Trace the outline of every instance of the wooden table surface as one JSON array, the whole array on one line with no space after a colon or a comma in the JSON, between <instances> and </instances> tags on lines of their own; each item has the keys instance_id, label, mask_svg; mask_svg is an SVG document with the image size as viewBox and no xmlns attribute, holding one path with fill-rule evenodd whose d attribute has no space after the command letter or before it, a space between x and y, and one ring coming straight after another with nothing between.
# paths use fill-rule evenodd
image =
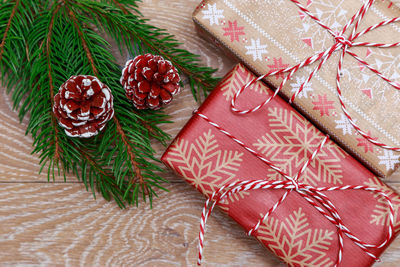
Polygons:
<instances>
[{"instance_id":1,"label":"wooden table surface","mask_svg":"<svg viewBox=\"0 0 400 267\"><path fill-rule=\"evenodd\" d=\"M25 136L26 121L20 124L12 107L10 97L1 89L0 102L0 266L30 265L35 266L194 266L196 261L198 225L204 198L178 177L170 172L165 175L171 183L166 186L171 192L158 192L160 197L154 201L154 206L152 210L144 203L140 207L120 210L114 202L106 202L100 197L95 201L91 193L86 191L83 185L72 176L65 183L61 177L54 182L48 183L45 174L38 175L39 166L37 155L30 155L32 148L32 140L30 136ZM206 242L204 266L243 266L247 264L254 266L276 266L282 264L255 240L245 234L239 226L217 210L209 221ZM153 24L166 28L183 43L183 47L201 55L205 64L219 69L220 76L224 75L235 63L207 42L197 36L190 15L200 0L144 0L140 9L147 18L151 18ZM192 98L188 85L166 110L175 122L163 128L174 137L191 115L192 110L199 106ZM382 257L382 261L374 266L400 266L400 239L398 238L389 248ZM385 180L394 187L400 190L400 172ZM160 157L164 149L161 145L154 145Z\"/></svg>"}]
</instances>

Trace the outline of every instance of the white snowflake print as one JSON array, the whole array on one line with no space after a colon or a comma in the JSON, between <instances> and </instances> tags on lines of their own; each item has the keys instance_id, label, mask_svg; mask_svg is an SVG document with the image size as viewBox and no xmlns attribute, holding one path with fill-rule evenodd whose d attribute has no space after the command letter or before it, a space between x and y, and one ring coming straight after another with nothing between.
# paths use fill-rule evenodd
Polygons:
<instances>
[{"instance_id":1,"label":"white snowflake print","mask_svg":"<svg viewBox=\"0 0 400 267\"><path fill-rule=\"evenodd\" d=\"M292 83L290 84L292 88L291 92L294 93L296 93L300 88L302 84L306 81L306 77L296 77L296 83ZM303 88L303 89L298 95L299 98L308 98L308 93L313 91L311 82L308 82Z\"/></svg>"},{"instance_id":2,"label":"white snowflake print","mask_svg":"<svg viewBox=\"0 0 400 267\"><path fill-rule=\"evenodd\" d=\"M354 128L347 117L343 114L341 114L341 119L339 120L335 120L336 124L337 124L335 128L338 129L342 129L343 131L343 135L350 134L348 135L352 135L353 128ZM352 120L355 122L358 120L354 119Z\"/></svg>"},{"instance_id":3,"label":"white snowflake print","mask_svg":"<svg viewBox=\"0 0 400 267\"><path fill-rule=\"evenodd\" d=\"M394 72L392 76L389 78L393 81L399 81L400 79L400 75L395 69ZM398 68L400 68L400 64L399 63Z\"/></svg>"},{"instance_id":4,"label":"white snowflake print","mask_svg":"<svg viewBox=\"0 0 400 267\"><path fill-rule=\"evenodd\" d=\"M318 1L313 1L311 7L311 13L321 20L324 24L331 28L335 32L340 31L350 18L353 14L349 14L346 9L345 6L348 1L344 0L322 0ZM312 40L313 48L315 47L317 51L318 50L327 48L333 44L333 38L327 38L327 30L319 25L314 21L308 17L309 16L301 12L292 19L297 19L299 23L297 25L295 30L298 35L301 39ZM307 46L309 44L306 42Z\"/></svg>"},{"instance_id":5,"label":"white snowflake print","mask_svg":"<svg viewBox=\"0 0 400 267\"><path fill-rule=\"evenodd\" d=\"M255 39L251 39L251 45L249 46L245 46L245 47L247 50L246 55L252 55L254 61L259 60L263 61L262 60L262 58L263 54L268 53L267 49L266 51L267 45L261 45L260 40L261 39L253 40Z\"/></svg>"},{"instance_id":6,"label":"white snowflake print","mask_svg":"<svg viewBox=\"0 0 400 267\"><path fill-rule=\"evenodd\" d=\"M400 103L400 91L395 89L369 70L368 68L361 64L354 64L350 70L351 73L359 73L361 70L361 75L352 75L354 85L360 88L372 89L370 92L371 96L367 95L372 101L371 106L375 103L382 103L390 101L394 105ZM400 74L398 70L400 69L400 54L394 54L394 53L384 49L377 49L366 53L366 58L372 55L375 59L370 59L370 63L372 67L378 70L394 82L400 82ZM363 92L368 93L368 90ZM360 56L365 56L361 54Z\"/></svg>"},{"instance_id":7,"label":"white snowflake print","mask_svg":"<svg viewBox=\"0 0 400 267\"><path fill-rule=\"evenodd\" d=\"M378 156L380 160L379 164L384 165L385 165L387 170L391 170L394 169L397 164L400 163L399 155L395 155L393 151L384 149L384 155L382 156Z\"/></svg>"},{"instance_id":8,"label":"white snowflake print","mask_svg":"<svg viewBox=\"0 0 400 267\"><path fill-rule=\"evenodd\" d=\"M209 19L210 21L210 25L215 25L213 24L219 25L219 20L224 18L223 12L225 11L223 10L218 10L217 7L216 3L212 4L214 5L208 4L208 10L201 11L204 13L203 19Z\"/></svg>"}]
</instances>

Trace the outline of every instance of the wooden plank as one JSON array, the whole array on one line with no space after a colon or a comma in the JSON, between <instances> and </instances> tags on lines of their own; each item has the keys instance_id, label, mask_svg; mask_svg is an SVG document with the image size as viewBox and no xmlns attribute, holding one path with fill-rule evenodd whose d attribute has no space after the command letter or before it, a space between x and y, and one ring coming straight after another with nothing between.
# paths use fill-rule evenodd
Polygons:
<instances>
[{"instance_id":1,"label":"wooden plank","mask_svg":"<svg viewBox=\"0 0 400 267\"><path fill-rule=\"evenodd\" d=\"M197 254L197 239L200 216L204 200L203 196L184 183L175 183L168 186L169 193L161 192L159 199L155 200L153 210L146 205L125 210L119 210L113 202L107 202L102 199L94 200L81 184L57 184L14 183L0 185L0 265L8 266L18 264L53 266L111 266L195 266ZM220 266L224 264L231 266L277 266L279 262L252 237L248 237L238 225L217 209L210 218L207 229L204 266ZM376 266L398 266L400 262L400 240L398 237L382 257L382 263Z\"/></svg>"},{"instance_id":2,"label":"wooden plank","mask_svg":"<svg viewBox=\"0 0 400 267\"><path fill-rule=\"evenodd\" d=\"M24 264L42 265L79 266L101 266L105 265L120 266L191 266L196 262L197 237L201 210L204 200L202 196L185 183L172 184L168 186L170 193L160 192L160 198L155 201L153 210L144 204L138 207L120 211L113 202L108 203L102 199L94 200L81 184L45 184L14 183L10 184L2 184L0 188L0 263L5 265ZM278 261L268 254L258 242L249 237L231 220L217 210L210 220L207 236L205 266L214 266L225 263L237 262L238 266L245 264L275 266Z\"/></svg>"}]
</instances>

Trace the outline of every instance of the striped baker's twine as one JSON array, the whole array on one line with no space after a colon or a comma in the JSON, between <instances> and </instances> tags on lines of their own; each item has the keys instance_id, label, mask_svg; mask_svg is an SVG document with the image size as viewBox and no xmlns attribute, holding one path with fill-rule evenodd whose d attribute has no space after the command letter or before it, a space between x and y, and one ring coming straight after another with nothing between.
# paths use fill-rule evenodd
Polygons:
<instances>
[{"instance_id":1,"label":"striped baker's twine","mask_svg":"<svg viewBox=\"0 0 400 267\"><path fill-rule=\"evenodd\" d=\"M203 255L204 241L204 237L206 222L215 206L223 200L233 194L243 191L247 191L259 189L288 189L284 194L247 233L251 235L255 233L263 222L281 205L289 194L294 191L300 195L323 215L326 219L337 227L338 231L338 236L339 248L335 266L338 266L342 260L343 254L343 235L345 235L355 244L361 248L364 252L375 260L378 260L377 256L369 249L384 247L391 239L394 232L394 210L392 202L382 189L360 185L354 186L314 187L297 181L307 168L311 162L321 150L328 139L327 135L294 177L290 176L277 166L223 128L218 124L210 119L205 115L197 111L194 113L202 118L225 135L255 156L284 177L287 181L274 181L256 180L240 181L223 186L212 194L206 201L201 217L199 237L199 244L198 265L200 265ZM362 190L381 195L387 202L390 210L389 217L389 224L387 234L383 242L379 245L366 243L362 241L351 232L344 224L335 206L323 192L326 191L336 191L338 190Z\"/></svg>"},{"instance_id":2,"label":"striped baker's twine","mask_svg":"<svg viewBox=\"0 0 400 267\"><path fill-rule=\"evenodd\" d=\"M289 0L293 3L304 13L308 15L313 20L323 28L327 30L334 38L335 42L331 47L306 59L297 65L269 72L250 81L237 92L232 99L231 104L231 110L239 114L248 114L257 111L267 104L281 91L283 87L299 69L310 65L318 61L321 61L313 70L308 77L290 98L290 103L292 103L333 54L337 51L342 50L338 64L336 79L336 85L337 93L342 110L349 122L360 135L375 145L385 149L400 152L400 147L391 146L378 141L369 134L368 131L362 130L354 120L348 110L344 102L340 83L344 57L348 54L355 58L361 64L365 66L395 89L400 90L400 83L393 81L362 59L356 54L347 49L358 46L361 47L368 47L385 48L400 47L400 42L390 44L370 42L355 42L356 39L378 28L394 23L400 22L400 17L385 20L357 33L356 31L365 15L372 5L377 0L369 0L356 12L339 33L334 32L333 30L322 22L297 0ZM264 102L250 109L240 109L235 106L238 98L245 90L256 82L268 77L284 73L288 73L272 96L268 97ZM352 33L347 39L343 34L353 25Z\"/></svg>"}]
</instances>

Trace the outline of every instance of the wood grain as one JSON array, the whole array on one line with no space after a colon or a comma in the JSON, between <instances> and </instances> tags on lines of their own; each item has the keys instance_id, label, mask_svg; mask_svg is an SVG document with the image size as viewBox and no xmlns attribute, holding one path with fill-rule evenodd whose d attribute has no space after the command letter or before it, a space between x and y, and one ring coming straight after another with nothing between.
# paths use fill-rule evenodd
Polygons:
<instances>
[{"instance_id":1,"label":"wood grain","mask_svg":"<svg viewBox=\"0 0 400 267\"><path fill-rule=\"evenodd\" d=\"M190 266L195 264L199 218L204 198L170 171L165 176L171 183L167 186L170 192L159 192L160 198L155 201L152 211L146 204L125 210L119 210L115 203L105 201L100 197L95 201L90 192L86 192L84 186L72 176L67 176L67 183L63 183L63 178L58 177L55 182L47 183L45 174L38 175L38 157L30 154L32 147L32 139L25 135L26 121L19 123L17 114L13 111L10 98L1 88L0 102L0 266L20 265L39 266ZM253 238L246 236L239 226L217 210L210 220L206 237L205 266L283 266ZM199 54L205 64L219 69L219 75L224 75L235 63L207 42L197 36L190 15L200 0L144 0L140 9L146 17L151 18L153 24L166 28L183 43L182 47ZM162 127L174 137L186 122L198 105L193 99L187 85L184 90L166 110L175 123ZM400 266L400 239L397 239L382 257L382 262L375 266ZM397 189L400 189L400 172L385 180ZM153 144L159 157L165 149L158 144ZM119 61L122 66L126 58L120 56Z\"/></svg>"},{"instance_id":2,"label":"wood grain","mask_svg":"<svg viewBox=\"0 0 400 267\"><path fill-rule=\"evenodd\" d=\"M127 265L132 266L185 266L195 263L199 217L204 198L185 183L177 183L169 186L170 193L161 193L159 199L155 201L153 210L144 205L137 209L119 210L114 203L108 203L101 199L96 200L79 184L30 184L14 183L3 186L0 190L1 195L0 204L0 258L2 263L7 264L25 263L34 264L56 264L74 266L98 266L102 265L113 266ZM265 257L265 249L255 241L245 235L237 225L217 211L210 222L207 245L207 266L213 266L233 261L251 263L257 265L278 263L271 257ZM230 247L220 247L220 243L235 244L235 250Z\"/></svg>"}]
</instances>

